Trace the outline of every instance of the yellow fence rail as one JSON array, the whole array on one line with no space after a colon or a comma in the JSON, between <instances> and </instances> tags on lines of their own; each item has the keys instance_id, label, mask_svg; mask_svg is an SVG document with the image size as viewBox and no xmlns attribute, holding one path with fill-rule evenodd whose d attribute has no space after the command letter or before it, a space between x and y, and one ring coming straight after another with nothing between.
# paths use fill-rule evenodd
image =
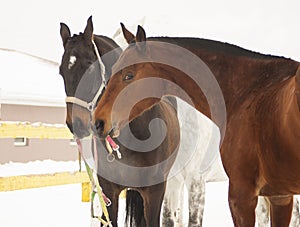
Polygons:
<instances>
[{"instance_id":1,"label":"yellow fence rail","mask_svg":"<svg viewBox=\"0 0 300 227\"><path fill-rule=\"evenodd\" d=\"M0 192L36 188L69 184L73 184L82 183L82 201L86 202L90 201L90 193L91 187L88 175L85 171L81 172L78 171L73 173L71 172L62 172L51 174L39 174L16 176L4 177L0 177ZM0 121L0 138L11 138L24 137L28 138L51 139L72 139L73 136L69 130L65 125L61 124L47 124L39 122L35 123L26 122L4 121Z\"/></svg>"},{"instance_id":2,"label":"yellow fence rail","mask_svg":"<svg viewBox=\"0 0 300 227\"><path fill-rule=\"evenodd\" d=\"M39 122L34 123L26 122L3 121L0 121L0 138L11 138L24 137L29 138L52 139L71 139L74 137L73 136L69 130L65 125L61 124L47 124Z\"/></svg>"},{"instance_id":3,"label":"yellow fence rail","mask_svg":"<svg viewBox=\"0 0 300 227\"><path fill-rule=\"evenodd\" d=\"M50 174L45 174L17 176L4 177L0 177L0 191L9 191L25 189L36 188L51 186L55 186L67 184L73 184L89 182L89 178L86 172L73 172L75 173L67 172L62 172L58 173Z\"/></svg>"}]
</instances>

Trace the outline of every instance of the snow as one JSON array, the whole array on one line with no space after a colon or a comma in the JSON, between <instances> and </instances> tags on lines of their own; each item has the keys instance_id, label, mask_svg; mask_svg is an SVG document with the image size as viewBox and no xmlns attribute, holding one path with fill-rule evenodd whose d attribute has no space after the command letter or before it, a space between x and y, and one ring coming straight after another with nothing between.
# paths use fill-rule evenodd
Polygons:
<instances>
[{"instance_id":1,"label":"snow","mask_svg":"<svg viewBox=\"0 0 300 227\"><path fill-rule=\"evenodd\" d=\"M14 227L18 226L33 227L54 227L52 226L60 227L71 226L75 227L90 226L92 221L90 217L90 203L85 203L81 202L81 184L70 184L72 185L57 186L34 189L30 189L7 192L0 192L0 227ZM204 222L203 226L233 226L232 223L227 201L227 194L228 182L218 182L214 183L208 183L206 187L206 202L204 212ZM98 222L99 221L93 220L95 227ZM124 215L121 209L120 216Z\"/></svg>"},{"instance_id":2,"label":"snow","mask_svg":"<svg viewBox=\"0 0 300 227\"><path fill-rule=\"evenodd\" d=\"M80 227L84 226L97 226L98 221L90 219L90 203L85 203L81 202L81 184L72 184L70 185L56 186L32 189L21 190L6 192L0 192L0 227L28 226L33 227L48 227L53 226L62 227L69 226ZM222 182L208 183L206 187L206 201L204 214L205 226L217 226L218 221L221 220L221 223L230 223L231 219L228 207L227 199L228 181ZM12 162L0 165L0 177L34 174L53 173L67 171L73 172L78 170L79 166L77 161L60 162L51 160L46 160L42 161L36 161L25 163L14 163ZM120 223L123 223L124 217L124 200L119 202L122 204L119 213L120 219Z\"/></svg>"},{"instance_id":3,"label":"snow","mask_svg":"<svg viewBox=\"0 0 300 227\"><path fill-rule=\"evenodd\" d=\"M63 227L69 226L76 227L90 226L91 221L90 214L90 203L85 203L81 202L81 184L72 184L74 185L69 185L49 187L34 189L30 189L8 192L0 192L0 199L1 203L0 208L0 227L14 227L18 226L33 227L54 227L52 226ZM206 200L204 212L203 226L224 226L229 227L233 226L227 202L227 194L228 182L217 182L213 183L207 183L206 188ZM97 226L98 220L93 220L94 224L92 226ZM122 211L118 214L125 215Z\"/></svg>"},{"instance_id":4,"label":"snow","mask_svg":"<svg viewBox=\"0 0 300 227\"><path fill-rule=\"evenodd\" d=\"M228 179L227 181L219 182L212 182L206 183L205 194L206 192L205 199L205 204L203 217L203 221L202 225L205 227L206 226L220 226L233 227L233 223L230 212L229 208L228 199L228 183L229 185Z\"/></svg>"},{"instance_id":5,"label":"snow","mask_svg":"<svg viewBox=\"0 0 300 227\"><path fill-rule=\"evenodd\" d=\"M45 60L26 54L15 51L0 49L1 68L0 69L0 103L5 104L39 105L40 106L65 106L64 98L65 99L64 85L62 78L58 72L58 64L56 63Z\"/></svg>"},{"instance_id":6,"label":"snow","mask_svg":"<svg viewBox=\"0 0 300 227\"><path fill-rule=\"evenodd\" d=\"M40 174L45 174L50 173L48 174L59 172L74 172L79 170L79 162L77 161L60 161L46 160L40 161L36 160L38 161L34 161L26 163L19 163L11 162L0 165L0 177L17 176L21 175ZM84 167L84 165L81 166Z\"/></svg>"},{"instance_id":7,"label":"snow","mask_svg":"<svg viewBox=\"0 0 300 227\"><path fill-rule=\"evenodd\" d=\"M69 185L31 189L7 192L0 192L0 227L14 227L18 226L33 227L65 227L69 226L78 227L88 227L90 224L90 203L85 203L81 202L81 184L76 184L72 185Z\"/></svg>"},{"instance_id":8,"label":"snow","mask_svg":"<svg viewBox=\"0 0 300 227\"><path fill-rule=\"evenodd\" d=\"M89 226L90 220L90 204L81 202L81 184L71 184L69 185L58 186L21 190L4 192L0 192L0 227L7 227L26 226L35 227L41 226L46 227L55 226L59 227L70 226ZM0 166L0 177L15 176L22 175L51 173L68 171L71 172L78 171L79 165L76 161L59 162L51 160L46 160L42 161L36 161L25 163L15 163L11 162L1 165Z\"/></svg>"}]
</instances>

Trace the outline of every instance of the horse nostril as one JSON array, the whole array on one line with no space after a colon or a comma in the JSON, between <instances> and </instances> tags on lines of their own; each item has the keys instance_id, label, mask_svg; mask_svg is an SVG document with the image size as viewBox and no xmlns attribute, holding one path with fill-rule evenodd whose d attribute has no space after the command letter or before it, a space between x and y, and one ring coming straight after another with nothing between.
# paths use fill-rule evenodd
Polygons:
<instances>
[{"instance_id":1,"label":"horse nostril","mask_svg":"<svg viewBox=\"0 0 300 227\"><path fill-rule=\"evenodd\" d=\"M83 123L80 119L76 118L73 120L73 130L76 132L82 130L83 126L84 128Z\"/></svg>"},{"instance_id":2,"label":"horse nostril","mask_svg":"<svg viewBox=\"0 0 300 227\"><path fill-rule=\"evenodd\" d=\"M104 130L104 126L105 124L103 120L99 119L100 120L96 120L95 123L95 128L96 132L98 135L102 135L102 134Z\"/></svg>"},{"instance_id":3,"label":"horse nostril","mask_svg":"<svg viewBox=\"0 0 300 227\"><path fill-rule=\"evenodd\" d=\"M74 135L79 138L84 138L82 137L88 136L89 133L88 130L81 119L77 118L75 118L72 124L73 132Z\"/></svg>"}]
</instances>

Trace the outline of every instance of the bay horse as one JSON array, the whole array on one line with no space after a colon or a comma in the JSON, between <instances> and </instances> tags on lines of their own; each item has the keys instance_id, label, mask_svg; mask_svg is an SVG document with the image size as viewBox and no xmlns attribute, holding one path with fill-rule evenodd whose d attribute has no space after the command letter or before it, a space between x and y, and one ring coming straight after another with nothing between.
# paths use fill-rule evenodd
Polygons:
<instances>
[{"instance_id":1,"label":"bay horse","mask_svg":"<svg viewBox=\"0 0 300 227\"><path fill-rule=\"evenodd\" d=\"M117 139L115 140L120 146L123 156L121 160L111 162L107 160L107 152L102 140L97 140L98 166L98 177L103 191L111 201L111 205L108 209L113 226L117 226L118 199L120 192L124 189L129 187L137 190L142 197L143 201L140 201L141 196L133 191L129 191L126 196L127 201L127 215L126 219L136 223L137 226L159 226L159 221L161 205L164 194L166 181L168 173L176 156L177 149L179 138L179 127L175 108L176 104L171 98L167 100L163 100L134 121L129 124L132 134L121 133L123 140L133 144L132 135L139 139L151 141L151 133L159 131L162 136L159 146L155 147L147 152L143 153L127 148ZM60 67L60 73L63 77L67 96L67 114L66 121L69 128L78 140L84 137L89 136L91 132L90 123L91 112L93 107L88 104L95 105L102 96L101 85L104 79L108 81L112 66L120 54L121 50L114 41L106 37L93 35L93 29L92 18L90 17L84 32L72 37L68 26L62 23L60 32L65 51L63 55ZM123 171L125 166L133 166L133 169L140 169L138 173L132 170L129 172ZM98 59L97 54L94 48L95 43L101 59ZM167 134L163 138L162 131L167 130ZM156 118L162 119L164 123L155 121ZM151 121L151 128L147 129ZM153 145L158 141L152 141ZM99 61L103 62L103 67Z\"/></svg>"},{"instance_id":2,"label":"bay horse","mask_svg":"<svg viewBox=\"0 0 300 227\"><path fill-rule=\"evenodd\" d=\"M98 104L93 117L93 122L99 135L116 134L126 123L131 121L160 101L161 98L169 94L179 93L178 86L189 96L195 108L213 120L221 130L221 155L223 164L229 179L229 190L228 199L234 225L238 227L252 227L255 223L255 209L259 195L266 196L270 204L271 226L288 226L290 222L294 194L300 194L300 152L300 63L290 59L253 52L230 44L209 40L193 38L176 38L166 37L146 38L145 30L139 25L136 37L122 25L124 36L130 46L123 52L113 68L113 74L105 93ZM169 81L169 83L159 83L151 88L156 95L139 101L133 106L128 116L126 108L126 100L119 98L125 93L131 99L144 93L145 86L132 86L140 81L148 82L150 78L162 81ZM191 60L195 56L202 60L207 66L202 68L196 78L186 74L184 70L172 67L165 59L170 59L177 62L182 67L186 66L197 72ZM211 89L207 83L208 74L214 76L224 97L219 97L218 91ZM171 44L189 51L192 57L188 58L177 49L163 48ZM205 85L197 84L197 79ZM224 104L227 110L224 114ZM177 85L172 87L170 83Z\"/></svg>"}]
</instances>

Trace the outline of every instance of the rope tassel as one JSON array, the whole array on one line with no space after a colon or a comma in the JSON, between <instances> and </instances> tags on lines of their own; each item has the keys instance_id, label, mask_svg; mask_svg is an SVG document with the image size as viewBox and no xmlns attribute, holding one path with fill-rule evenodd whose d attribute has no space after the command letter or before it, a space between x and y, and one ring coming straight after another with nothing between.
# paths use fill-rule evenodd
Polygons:
<instances>
[{"instance_id":1,"label":"rope tassel","mask_svg":"<svg viewBox=\"0 0 300 227\"><path fill-rule=\"evenodd\" d=\"M108 135L105 140L106 142L106 146L107 148L109 153L107 159L108 157L108 161L113 161L115 159L113 153L114 150L117 154L118 159L121 159L122 157L121 152L119 150L119 145L117 145L113 139Z\"/></svg>"}]
</instances>

